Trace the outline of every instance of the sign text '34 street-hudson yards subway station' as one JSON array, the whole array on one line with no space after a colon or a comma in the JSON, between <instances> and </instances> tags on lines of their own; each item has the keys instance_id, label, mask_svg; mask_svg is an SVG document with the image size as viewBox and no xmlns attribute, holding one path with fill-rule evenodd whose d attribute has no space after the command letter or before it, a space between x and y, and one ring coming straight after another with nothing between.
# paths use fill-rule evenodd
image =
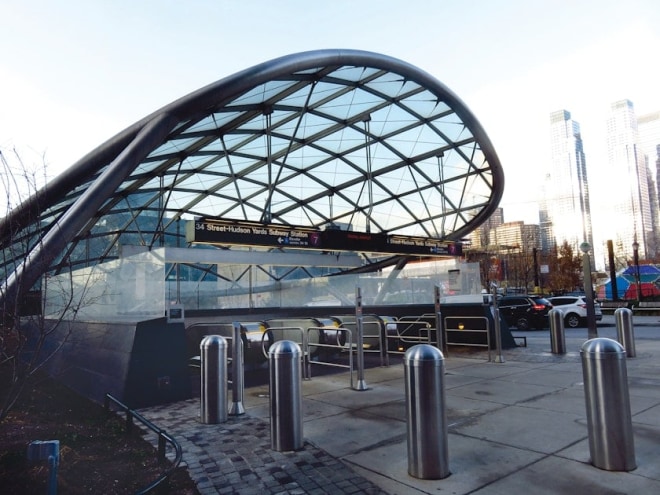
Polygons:
<instances>
[{"instance_id":1,"label":"sign text '34 street-hudson yards subway station'","mask_svg":"<svg viewBox=\"0 0 660 495\"><path fill-rule=\"evenodd\" d=\"M264 224L253 222L233 221L203 218L189 221L186 226L186 234L187 242L223 245L237 245L311 249L327 251L344 251L418 255L431 256L435 255L448 256L460 256L462 252L460 243L442 242L431 238L360 232L334 229L317 230L309 228L275 224Z\"/></svg>"}]
</instances>

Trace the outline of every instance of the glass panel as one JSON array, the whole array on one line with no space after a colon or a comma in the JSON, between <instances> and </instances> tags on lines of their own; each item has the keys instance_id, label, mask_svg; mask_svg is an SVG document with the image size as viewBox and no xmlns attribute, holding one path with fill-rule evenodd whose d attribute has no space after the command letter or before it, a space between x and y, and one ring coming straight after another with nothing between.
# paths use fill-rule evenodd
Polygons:
<instances>
[{"instance_id":1,"label":"glass panel","mask_svg":"<svg viewBox=\"0 0 660 495\"><path fill-rule=\"evenodd\" d=\"M342 79L348 82L357 82L369 77L380 72L380 69L366 67L346 66L342 66L330 74L328 77Z\"/></svg>"},{"instance_id":2,"label":"glass panel","mask_svg":"<svg viewBox=\"0 0 660 495\"><path fill-rule=\"evenodd\" d=\"M114 321L128 319L136 321L163 316L165 309L164 291L165 277L163 259L150 252L98 265L50 277L45 289L45 315L50 318L62 317L86 321ZM61 315L64 307L69 307L70 314ZM67 305L67 301L73 301L72 305Z\"/></svg>"},{"instance_id":3,"label":"glass panel","mask_svg":"<svg viewBox=\"0 0 660 495\"><path fill-rule=\"evenodd\" d=\"M472 133L470 131L460 120L456 114L451 114L433 121L433 126L444 136L451 142L456 142L466 140L473 139Z\"/></svg>"},{"instance_id":4,"label":"glass panel","mask_svg":"<svg viewBox=\"0 0 660 495\"><path fill-rule=\"evenodd\" d=\"M277 94L294 84L290 81L271 81L256 87L248 91L240 97L226 105L229 108L239 105L256 104L272 99Z\"/></svg>"},{"instance_id":5,"label":"glass panel","mask_svg":"<svg viewBox=\"0 0 660 495\"><path fill-rule=\"evenodd\" d=\"M365 86L372 89L377 92L383 94L389 98L396 99L399 95L408 93L420 89L418 84L408 80L404 80L402 76L392 73L387 73L374 80L367 82Z\"/></svg>"}]
</instances>

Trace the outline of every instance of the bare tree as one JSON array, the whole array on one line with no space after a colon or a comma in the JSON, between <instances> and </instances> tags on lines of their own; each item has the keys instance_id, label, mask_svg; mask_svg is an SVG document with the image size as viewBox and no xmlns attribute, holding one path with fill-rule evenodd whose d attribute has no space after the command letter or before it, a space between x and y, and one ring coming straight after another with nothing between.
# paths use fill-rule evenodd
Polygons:
<instances>
[{"instance_id":1,"label":"bare tree","mask_svg":"<svg viewBox=\"0 0 660 495\"><path fill-rule=\"evenodd\" d=\"M509 274L508 272L509 283L512 287L516 287L528 290L533 284L534 274L533 276L534 264L533 257L531 252L522 250L520 252L512 253L508 256Z\"/></svg>"},{"instance_id":2,"label":"bare tree","mask_svg":"<svg viewBox=\"0 0 660 495\"><path fill-rule=\"evenodd\" d=\"M89 275L86 280L75 279L70 269L66 274L56 276L57 284L47 287L48 273L36 287L23 287L19 280L19 290L10 294L5 291L7 277L20 266L29 250L39 243L41 226L37 216L41 213L37 207L33 218L19 226L10 224L3 234L0 267L3 282L0 288L2 303L0 318L0 376L7 381L0 388L5 392L0 398L0 422L6 417L26 387L30 378L48 362L62 347L71 334L78 309L92 302L88 299ZM34 195L47 180L45 159L39 166L28 166L19 152L14 149L7 153L0 149L0 185L6 201L3 212L6 221L12 218L12 212L28 198ZM47 293L57 293L57 309L50 308L50 314L45 314Z\"/></svg>"}]
</instances>

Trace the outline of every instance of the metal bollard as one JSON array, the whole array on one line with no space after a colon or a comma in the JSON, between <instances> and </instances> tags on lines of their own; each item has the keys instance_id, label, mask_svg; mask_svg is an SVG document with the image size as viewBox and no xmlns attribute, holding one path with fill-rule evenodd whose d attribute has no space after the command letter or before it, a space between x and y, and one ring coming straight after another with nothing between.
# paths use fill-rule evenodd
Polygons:
<instances>
[{"instance_id":1,"label":"metal bollard","mask_svg":"<svg viewBox=\"0 0 660 495\"><path fill-rule=\"evenodd\" d=\"M614 313L616 322L618 341L626 350L626 356L631 358L636 357L636 353L634 336L633 313L629 308L618 308Z\"/></svg>"},{"instance_id":2,"label":"metal bollard","mask_svg":"<svg viewBox=\"0 0 660 495\"><path fill-rule=\"evenodd\" d=\"M217 335L211 335L204 337L200 344L201 368L201 385L200 414L201 422L207 424L215 424L227 421L227 343L224 337Z\"/></svg>"},{"instance_id":3,"label":"metal bollard","mask_svg":"<svg viewBox=\"0 0 660 495\"><path fill-rule=\"evenodd\" d=\"M287 340L281 340L272 345L269 350L271 446L272 449L278 451L293 451L303 448L303 442L301 356L301 349L297 343Z\"/></svg>"},{"instance_id":4,"label":"metal bollard","mask_svg":"<svg viewBox=\"0 0 660 495\"><path fill-rule=\"evenodd\" d=\"M563 319L563 315L561 311L557 309L551 309L548 313L550 327L551 345L551 352L554 354L566 354L565 336Z\"/></svg>"},{"instance_id":5,"label":"metal bollard","mask_svg":"<svg viewBox=\"0 0 660 495\"><path fill-rule=\"evenodd\" d=\"M40 441L32 441L28 446L27 455L29 461L33 462L47 460L49 471L48 476L47 495L56 495L57 491L57 478L60 455L60 445L59 440Z\"/></svg>"},{"instance_id":6,"label":"metal bollard","mask_svg":"<svg viewBox=\"0 0 660 495\"><path fill-rule=\"evenodd\" d=\"M434 288L434 304L436 320L436 336L437 346L444 354L448 355L448 349L446 336L443 323L444 323L441 312L441 306L440 302L441 296L441 288L438 284Z\"/></svg>"},{"instance_id":7,"label":"metal bollard","mask_svg":"<svg viewBox=\"0 0 660 495\"><path fill-rule=\"evenodd\" d=\"M355 336L356 342L357 378L357 382L355 390L362 391L368 390L368 387L366 383L364 371L364 342L363 338L364 334L363 321L363 314L361 290L360 287L356 287L356 296L355 300L356 312L356 332Z\"/></svg>"},{"instance_id":8,"label":"metal bollard","mask_svg":"<svg viewBox=\"0 0 660 495\"><path fill-rule=\"evenodd\" d=\"M245 409L243 405L244 387L244 344L242 339L240 322L232 322L233 330L232 365L232 404L229 409L229 414L235 416L240 415L245 413Z\"/></svg>"},{"instance_id":9,"label":"metal bollard","mask_svg":"<svg viewBox=\"0 0 660 495\"><path fill-rule=\"evenodd\" d=\"M499 306L497 298L497 285L492 283L491 282L492 295L492 299L493 303L492 312L494 320L494 326L496 345L496 352L495 363L504 363L505 361L502 352L501 325L501 320ZM490 359L490 347L489 349L489 361Z\"/></svg>"},{"instance_id":10,"label":"metal bollard","mask_svg":"<svg viewBox=\"0 0 660 495\"><path fill-rule=\"evenodd\" d=\"M445 404L444 387L444 356L440 350L430 344L418 344L407 350L404 356L404 368L406 400L408 461L408 474L420 479L441 479L449 476L448 457L448 433Z\"/></svg>"},{"instance_id":11,"label":"metal bollard","mask_svg":"<svg viewBox=\"0 0 660 495\"><path fill-rule=\"evenodd\" d=\"M595 338L585 342L581 349L581 353L585 394L591 463L598 468L611 471L630 471L636 468L631 414L628 387L625 351L621 345L613 339Z\"/></svg>"}]
</instances>

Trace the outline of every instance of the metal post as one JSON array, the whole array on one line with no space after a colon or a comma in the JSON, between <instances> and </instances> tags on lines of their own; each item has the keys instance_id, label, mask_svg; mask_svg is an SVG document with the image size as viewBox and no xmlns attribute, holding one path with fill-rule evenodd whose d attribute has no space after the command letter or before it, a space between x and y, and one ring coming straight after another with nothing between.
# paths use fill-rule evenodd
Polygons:
<instances>
[{"instance_id":1,"label":"metal post","mask_svg":"<svg viewBox=\"0 0 660 495\"><path fill-rule=\"evenodd\" d=\"M613 243L612 240L607 240L608 261L609 265L610 283L611 284L612 298L615 302L619 300L617 283L616 276L616 269L614 257Z\"/></svg>"},{"instance_id":2,"label":"metal post","mask_svg":"<svg viewBox=\"0 0 660 495\"><path fill-rule=\"evenodd\" d=\"M582 345L581 351L591 463L598 468L611 471L630 471L636 468L634 444L628 386L625 351L619 343L611 339L603 338L590 339Z\"/></svg>"},{"instance_id":3,"label":"metal post","mask_svg":"<svg viewBox=\"0 0 660 495\"><path fill-rule=\"evenodd\" d=\"M380 367L389 366L389 358L388 354L389 346L389 340L388 336L389 334L390 320L387 318L379 318L379 343ZM394 325L396 329L396 322L393 322Z\"/></svg>"},{"instance_id":4,"label":"metal post","mask_svg":"<svg viewBox=\"0 0 660 495\"><path fill-rule=\"evenodd\" d=\"M540 287L539 278L538 252L537 248L533 246L533 263L534 279L534 283L535 289L539 287Z\"/></svg>"},{"instance_id":5,"label":"metal post","mask_svg":"<svg viewBox=\"0 0 660 495\"><path fill-rule=\"evenodd\" d=\"M441 290L440 286L436 285L434 291L434 301L436 321L436 336L437 346L444 354L448 354L448 350L447 341L444 331L443 320L442 318L440 301L441 295Z\"/></svg>"},{"instance_id":6,"label":"metal post","mask_svg":"<svg viewBox=\"0 0 660 495\"><path fill-rule=\"evenodd\" d=\"M614 313L616 322L618 341L626 350L626 356L630 358L636 357L633 320L633 312L627 308L618 308Z\"/></svg>"},{"instance_id":7,"label":"metal post","mask_svg":"<svg viewBox=\"0 0 660 495\"><path fill-rule=\"evenodd\" d=\"M269 350L270 412L271 434L271 449L278 451L294 451L303 447L302 392L301 361L301 350L298 344L289 340L282 340L273 344Z\"/></svg>"},{"instance_id":8,"label":"metal post","mask_svg":"<svg viewBox=\"0 0 660 495\"><path fill-rule=\"evenodd\" d=\"M406 402L407 429L408 472L411 476L421 479L441 479L449 476L448 455L448 433L444 387L444 356L440 350L430 344L418 344L407 350L404 356L404 367Z\"/></svg>"},{"instance_id":9,"label":"metal post","mask_svg":"<svg viewBox=\"0 0 660 495\"><path fill-rule=\"evenodd\" d=\"M639 256L639 244L637 241L636 235L632 246L633 248L633 253L634 273L636 289L636 297L638 302L642 300L641 288L640 281Z\"/></svg>"},{"instance_id":10,"label":"metal post","mask_svg":"<svg viewBox=\"0 0 660 495\"><path fill-rule=\"evenodd\" d=\"M563 315L560 310L555 308L550 310L548 314L550 326L551 346L551 352L554 354L566 354L565 336L563 320Z\"/></svg>"},{"instance_id":11,"label":"metal post","mask_svg":"<svg viewBox=\"0 0 660 495\"><path fill-rule=\"evenodd\" d=\"M362 299L360 287L356 287L356 341L357 363L357 382L355 390L363 391L368 389L365 379L364 372L364 347L363 342L364 340L362 308Z\"/></svg>"},{"instance_id":12,"label":"metal post","mask_svg":"<svg viewBox=\"0 0 660 495\"><path fill-rule=\"evenodd\" d=\"M201 422L207 424L215 424L227 421L227 343L224 337L217 335L211 335L204 337L200 344L201 370L201 383L200 416Z\"/></svg>"},{"instance_id":13,"label":"metal post","mask_svg":"<svg viewBox=\"0 0 660 495\"><path fill-rule=\"evenodd\" d=\"M159 462L164 462L166 459L166 439L164 435L163 436L163 431L159 431L158 434L158 448L157 446L158 458Z\"/></svg>"},{"instance_id":14,"label":"metal post","mask_svg":"<svg viewBox=\"0 0 660 495\"><path fill-rule=\"evenodd\" d=\"M587 307L587 316L588 336L589 340L598 337L597 326L596 326L594 302L592 277L591 274L591 264L589 254L591 246L588 242L582 242L579 247L583 254L583 269L584 289L586 297Z\"/></svg>"},{"instance_id":15,"label":"metal post","mask_svg":"<svg viewBox=\"0 0 660 495\"><path fill-rule=\"evenodd\" d=\"M241 326L240 322L233 322L233 337L232 360L232 404L229 410L229 414L234 416L244 414L245 410L243 405L244 389L244 349L241 331Z\"/></svg>"},{"instance_id":16,"label":"metal post","mask_svg":"<svg viewBox=\"0 0 660 495\"><path fill-rule=\"evenodd\" d=\"M57 491L57 478L60 455L60 445L59 440L40 441L32 441L28 446L27 455L29 461L33 462L47 460L48 462L48 478L47 495L56 495Z\"/></svg>"},{"instance_id":17,"label":"metal post","mask_svg":"<svg viewBox=\"0 0 660 495\"><path fill-rule=\"evenodd\" d=\"M504 358L502 354L501 331L501 327L500 316L499 308L497 300L497 284L491 284L493 301L493 311L494 323L496 346L496 352L495 363L503 363L505 362ZM490 351L490 345L489 347L489 353Z\"/></svg>"}]
</instances>

